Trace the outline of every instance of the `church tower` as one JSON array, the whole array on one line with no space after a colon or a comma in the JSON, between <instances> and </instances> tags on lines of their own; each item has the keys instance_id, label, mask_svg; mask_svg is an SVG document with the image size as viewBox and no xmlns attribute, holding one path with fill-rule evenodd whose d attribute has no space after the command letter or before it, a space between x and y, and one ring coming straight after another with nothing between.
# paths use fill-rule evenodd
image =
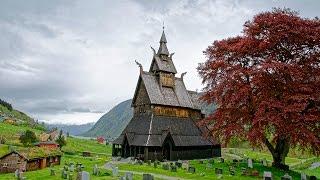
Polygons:
<instances>
[{"instance_id":1,"label":"church tower","mask_svg":"<svg viewBox=\"0 0 320 180\"><path fill-rule=\"evenodd\" d=\"M211 137L204 137L203 134L207 132L207 128L199 128L195 123L204 116L201 112L198 92L188 91L185 86L183 79L184 72L180 77L176 77L177 72L173 62L173 53L169 53L166 36L163 30L158 51L151 47L153 51L153 55L149 71L144 71L140 63L140 74L132 102L132 106L134 110L134 116L118 138L113 143L113 156L132 157L140 158L146 160L153 159L161 160L165 159L169 160L186 159L208 158L221 155L221 146Z\"/></svg>"}]
</instances>

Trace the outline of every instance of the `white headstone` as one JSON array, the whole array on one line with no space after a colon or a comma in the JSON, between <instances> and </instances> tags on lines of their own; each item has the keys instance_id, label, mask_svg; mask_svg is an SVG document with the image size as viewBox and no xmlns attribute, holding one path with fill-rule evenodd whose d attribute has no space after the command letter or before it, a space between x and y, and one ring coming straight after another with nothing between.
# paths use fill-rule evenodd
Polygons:
<instances>
[{"instance_id":1,"label":"white headstone","mask_svg":"<svg viewBox=\"0 0 320 180\"><path fill-rule=\"evenodd\" d=\"M253 168L253 166L252 159L248 159L248 166L249 168Z\"/></svg>"},{"instance_id":2,"label":"white headstone","mask_svg":"<svg viewBox=\"0 0 320 180\"><path fill-rule=\"evenodd\" d=\"M263 166L267 166L267 162L266 159L263 159Z\"/></svg>"},{"instance_id":3,"label":"white headstone","mask_svg":"<svg viewBox=\"0 0 320 180\"><path fill-rule=\"evenodd\" d=\"M264 171L263 178L265 180L272 180L272 173L268 171Z\"/></svg>"},{"instance_id":4,"label":"white headstone","mask_svg":"<svg viewBox=\"0 0 320 180\"><path fill-rule=\"evenodd\" d=\"M126 180L133 180L133 173L131 172L126 172L125 175Z\"/></svg>"},{"instance_id":5,"label":"white headstone","mask_svg":"<svg viewBox=\"0 0 320 180\"><path fill-rule=\"evenodd\" d=\"M15 174L15 178L18 178L19 176L19 169L16 169Z\"/></svg>"},{"instance_id":6,"label":"white headstone","mask_svg":"<svg viewBox=\"0 0 320 180\"><path fill-rule=\"evenodd\" d=\"M112 172L113 176L118 176L119 171L118 168L119 167L113 167Z\"/></svg>"},{"instance_id":7,"label":"white headstone","mask_svg":"<svg viewBox=\"0 0 320 180\"><path fill-rule=\"evenodd\" d=\"M81 176L81 180L90 180L90 176L89 172L83 171L82 170Z\"/></svg>"},{"instance_id":8,"label":"white headstone","mask_svg":"<svg viewBox=\"0 0 320 180\"><path fill-rule=\"evenodd\" d=\"M305 173L301 173L301 180L307 180L307 177Z\"/></svg>"},{"instance_id":9,"label":"white headstone","mask_svg":"<svg viewBox=\"0 0 320 180\"><path fill-rule=\"evenodd\" d=\"M70 171L73 172L75 167L74 168L74 164L71 164L69 168Z\"/></svg>"}]
</instances>

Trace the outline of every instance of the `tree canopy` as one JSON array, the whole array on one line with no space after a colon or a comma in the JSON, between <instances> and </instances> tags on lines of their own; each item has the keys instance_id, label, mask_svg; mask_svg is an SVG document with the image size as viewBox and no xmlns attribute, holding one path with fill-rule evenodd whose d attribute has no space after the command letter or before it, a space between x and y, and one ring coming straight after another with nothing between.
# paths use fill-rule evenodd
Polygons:
<instances>
[{"instance_id":1,"label":"tree canopy","mask_svg":"<svg viewBox=\"0 0 320 180\"><path fill-rule=\"evenodd\" d=\"M200 122L209 126L213 136L219 136L225 143L229 142L230 138L235 136L247 139L254 145L267 147L273 156L275 166L285 168L285 159L290 147L298 145L302 148L311 150L315 153L320 153L320 48L320 22L318 18L308 19L300 17L298 13L287 9L274 9L273 11L257 14L253 19L244 24L243 34L236 37L216 41L204 51L207 58L206 62L199 64L198 71L205 85L204 92L202 99L209 103L216 103L218 107L216 111Z\"/></svg>"},{"instance_id":2,"label":"tree canopy","mask_svg":"<svg viewBox=\"0 0 320 180\"><path fill-rule=\"evenodd\" d=\"M38 141L36 136L34 132L30 130L26 130L20 137L19 139L21 143L25 146L30 146L34 143Z\"/></svg>"}]
</instances>

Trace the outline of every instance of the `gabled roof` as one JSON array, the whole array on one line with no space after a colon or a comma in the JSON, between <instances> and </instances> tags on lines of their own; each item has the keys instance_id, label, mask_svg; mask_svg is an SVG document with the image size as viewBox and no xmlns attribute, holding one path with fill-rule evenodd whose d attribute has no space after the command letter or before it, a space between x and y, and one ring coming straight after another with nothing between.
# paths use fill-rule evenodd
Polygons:
<instances>
[{"instance_id":1,"label":"gabled roof","mask_svg":"<svg viewBox=\"0 0 320 180\"><path fill-rule=\"evenodd\" d=\"M163 143L168 134L170 134L174 142L175 146L211 146L219 143L214 142L202 136L203 132L198 127L192 119L188 118L167 117L163 116L155 116L151 114L146 113L134 116L120 136L112 143L117 144L122 144L126 135L128 140L129 145L140 146L162 146Z\"/></svg>"},{"instance_id":2,"label":"gabled roof","mask_svg":"<svg viewBox=\"0 0 320 180\"><path fill-rule=\"evenodd\" d=\"M43 148L37 147L33 147L35 148L24 148L16 150L9 152L1 157L0 158L0 159L9 155L13 153L17 154L27 160L43 158L43 157L56 156L61 156L62 154L62 152L60 150L56 149Z\"/></svg>"},{"instance_id":3,"label":"gabled roof","mask_svg":"<svg viewBox=\"0 0 320 180\"><path fill-rule=\"evenodd\" d=\"M160 87L160 85L157 76L152 73L146 72L144 72L140 75L137 87L138 87L142 80L143 82L147 91L148 96L151 103L152 104L171 106L179 107L183 107L200 110L200 107L196 101L197 101L194 94L190 95L186 88L184 84L183 79L179 78L175 78L175 84L173 88L167 87ZM135 100L137 93L137 89L133 98L135 102Z\"/></svg>"}]
</instances>

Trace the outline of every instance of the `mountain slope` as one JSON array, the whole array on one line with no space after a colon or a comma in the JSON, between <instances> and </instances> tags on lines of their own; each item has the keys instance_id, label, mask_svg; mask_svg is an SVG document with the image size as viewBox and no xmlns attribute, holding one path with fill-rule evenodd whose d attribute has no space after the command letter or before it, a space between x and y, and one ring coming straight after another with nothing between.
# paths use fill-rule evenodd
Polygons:
<instances>
[{"instance_id":1,"label":"mountain slope","mask_svg":"<svg viewBox=\"0 0 320 180\"><path fill-rule=\"evenodd\" d=\"M127 124L128 124L131 119L133 115L133 110L131 107L132 99L129 99L117 105L99 119L95 125L88 131L80 135L84 136L89 137L103 136L108 139L112 139L120 135L123 130Z\"/></svg>"},{"instance_id":2,"label":"mountain slope","mask_svg":"<svg viewBox=\"0 0 320 180\"><path fill-rule=\"evenodd\" d=\"M67 132L71 135L78 136L76 135L81 135L81 134L86 132L91 129L94 125L96 123L89 123L85 124L77 125L61 124L45 124L45 126L49 129L56 128L63 131L64 133L68 133Z\"/></svg>"}]
</instances>

